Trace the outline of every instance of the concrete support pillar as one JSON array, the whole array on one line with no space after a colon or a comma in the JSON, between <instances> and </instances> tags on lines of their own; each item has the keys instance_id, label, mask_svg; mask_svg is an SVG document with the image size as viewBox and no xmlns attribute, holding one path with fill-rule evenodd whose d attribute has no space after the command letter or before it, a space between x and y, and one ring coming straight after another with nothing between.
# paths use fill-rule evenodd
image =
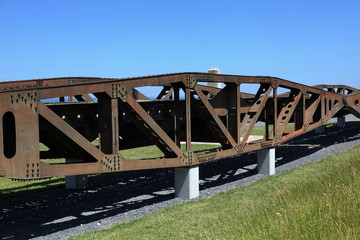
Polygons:
<instances>
[{"instance_id":1,"label":"concrete support pillar","mask_svg":"<svg viewBox=\"0 0 360 240\"><path fill-rule=\"evenodd\" d=\"M325 126L323 125L315 129L315 133L319 134L323 134L325 131Z\"/></svg>"},{"instance_id":2,"label":"concrete support pillar","mask_svg":"<svg viewBox=\"0 0 360 240\"><path fill-rule=\"evenodd\" d=\"M208 73L215 74L219 74L221 73L220 69L214 68L212 68L208 70ZM208 81L208 86L219 88L221 88L221 83L209 82Z\"/></svg>"},{"instance_id":3,"label":"concrete support pillar","mask_svg":"<svg viewBox=\"0 0 360 240\"><path fill-rule=\"evenodd\" d=\"M345 126L346 121L345 116L341 117L337 117L337 127L340 128L344 128Z\"/></svg>"},{"instance_id":4,"label":"concrete support pillar","mask_svg":"<svg viewBox=\"0 0 360 240\"><path fill-rule=\"evenodd\" d=\"M175 168L175 196L184 199L191 199L195 198L199 196L199 166L195 166L197 167L185 168Z\"/></svg>"},{"instance_id":5,"label":"concrete support pillar","mask_svg":"<svg viewBox=\"0 0 360 240\"><path fill-rule=\"evenodd\" d=\"M77 189L84 188L88 186L88 176L86 175L76 175L72 176L66 176L65 179L65 188L68 189ZM79 159L69 158L65 160L67 164L68 163L73 163L81 161Z\"/></svg>"},{"instance_id":6,"label":"concrete support pillar","mask_svg":"<svg viewBox=\"0 0 360 240\"><path fill-rule=\"evenodd\" d=\"M66 176L65 179L66 185L65 183L66 189L77 189L84 188L88 186L88 176L86 175L77 175L73 176Z\"/></svg>"},{"instance_id":7,"label":"concrete support pillar","mask_svg":"<svg viewBox=\"0 0 360 240\"><path fill-rule=\"evenodd\" d=\"M275 173L275 148L271 148L269 149L262 149L257 151L257 170L259 174L266 175L274 175Z\"/></svg>"}]
</instances>

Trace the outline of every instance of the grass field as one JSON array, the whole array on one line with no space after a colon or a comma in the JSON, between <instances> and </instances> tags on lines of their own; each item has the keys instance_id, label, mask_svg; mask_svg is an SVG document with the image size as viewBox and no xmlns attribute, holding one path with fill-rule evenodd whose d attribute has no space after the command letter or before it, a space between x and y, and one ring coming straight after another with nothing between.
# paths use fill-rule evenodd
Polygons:
<instances>
[{"instance_id":1,"label":"grass field","mask_svg":"<svg viewBox=\"0 0 360 240\"><path fill-rule=\"evenodd\" d=\"M360 239L360 146L348 151L302 167L288 171L278 176L264 178L249 186L236 188L230 191L221 193L211 198L190 202L166 209L140 219L119 225L110 229L82 235L75 239L81 240L90 239L225 239L354 239Z\"/></svg>"}]
</instances>

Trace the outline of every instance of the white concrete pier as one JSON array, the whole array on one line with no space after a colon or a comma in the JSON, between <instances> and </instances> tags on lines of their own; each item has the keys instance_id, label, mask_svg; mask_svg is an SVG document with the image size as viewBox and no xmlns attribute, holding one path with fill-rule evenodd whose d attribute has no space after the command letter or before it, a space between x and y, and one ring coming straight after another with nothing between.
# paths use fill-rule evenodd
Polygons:
<instances>
[{"instance_id":1,"label":"white concrete pier","mask_svg":"<svg viewBox=\"0 0 360 240\"><path fill-rule=\"evenodd\" d=\"M76 175L72 176L66 176L65 179L65 188L68 189L79 189L84 188L88 186L88 176L86 175ZM79 162L79 159L72 158L68 158L64 161L66 161L66 163L72 163Z\"/></svg>"},{"instance_id":2,"label":"white concrete pier","mask_svg":"<svg viewBox=\"0 0 360 240\"><path fill-rule=\"evenodd\" d=\"M66 189L79 189L84 188L88 186L88 176L86 175L76 175L74 176L66 176L65 179L66 184L65 185Z\"/></svg>"},{"instance_id":3,"label":"white concrete pier","mask_svg":"<svg viewBox=\"0 0 360 240\"><path fill-rule=\"evenodd\" d=\"M194 167L180 168L175 168L175 196L184 199L191 199L195 198L199 196L199 166Z\"/></svg>"},{"instance_id":4,"label":"white concrete pier","mask_svg":"<svg viewBox=\"0 0 360 240\"><path fill-rule=\"evenodd\" d=\"M346 121L345 116L341 117L337 117L337 125L335 125L339 128L344 128L346 123Z\"/></svg>"},{"instance_id":5,"label":"white concrete pier","mask_svg":"<svg viewBox=\"0 0 360 240\"><path fill-rule=\"evenodd\" d=\"M266 175L274 175L275 173L275 148L271 148L269 149L262 149L257 151L257 170L259 174Z\"/></svg>"},{"instance_id":6,"label":"white concrete pier","mask_svg":"<svg viewBox=\"0 0 360 240\"><path fill-rule=\"evenodd\" d=\"M319 127L318 126L315 130L315 133L320 134L326 133L325 132L325 126L323 125Z\"/></svg>"}]
</instances>

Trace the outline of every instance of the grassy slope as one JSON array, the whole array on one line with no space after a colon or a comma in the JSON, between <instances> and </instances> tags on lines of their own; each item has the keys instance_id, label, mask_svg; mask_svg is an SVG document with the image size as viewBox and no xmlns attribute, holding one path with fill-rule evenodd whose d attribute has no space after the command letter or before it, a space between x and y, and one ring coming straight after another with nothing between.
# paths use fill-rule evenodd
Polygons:
<instances>
[{"instance_id":1,"label":"grassy slope","mask_svg":"<svg viewBox=\"0 0 360 240\"><path fill-rule=\"evenodd\" d=\"M278 176L265 178L247 187L240 187L204 200L189 202L170 208L131 222L117 226L111 229L83 235L76 239L360 239L360 145L350 151L333 156L319 162L307 165L284 173Z\"/></svg>"}]
</instances>

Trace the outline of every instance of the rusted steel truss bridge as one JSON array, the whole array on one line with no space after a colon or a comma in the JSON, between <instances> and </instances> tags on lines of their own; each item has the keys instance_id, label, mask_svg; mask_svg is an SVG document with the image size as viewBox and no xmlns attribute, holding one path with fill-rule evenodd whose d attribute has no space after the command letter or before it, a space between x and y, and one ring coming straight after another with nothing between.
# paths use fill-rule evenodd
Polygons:
<instances>
[{"instance_id":1,"label":"rusted steel truss bridge","mask_svg":"<svg viewBox=\"0 0 360 240\"><path fill-rule=\"evenodd\" d=\"M159 168L180 168L197 166L203 163L256 150L273 148L282 143L321 126L334 117L344 116L351 113L360 119L360 90L342 85L328 85L308 86L274 77L230 75L201 73L176 73L123 79L109 78L91 78L83 77L43 79L0 83L0 177L25 180L62 176ZM141 147L148 145L156 145L163 153L163 157L152 159L128 159L123 157L119 150ZM219 148L198 152L192 150L192 142L212 142L221 144ZM158 86L159 90L156 99L149 99L141 91L142 87ZM251 138L255 125L263 121L263 136L255 139ZM252 86L254 93L246 93L241 90L245 86ZM209 87L209 83L222 83L223 88ZM60 158L73 160L59 163L54 160ZM186 143L183 151L180 142ZM42 150L41 145L45 146L47 150Z\"/></svg>"}]
</instances>

